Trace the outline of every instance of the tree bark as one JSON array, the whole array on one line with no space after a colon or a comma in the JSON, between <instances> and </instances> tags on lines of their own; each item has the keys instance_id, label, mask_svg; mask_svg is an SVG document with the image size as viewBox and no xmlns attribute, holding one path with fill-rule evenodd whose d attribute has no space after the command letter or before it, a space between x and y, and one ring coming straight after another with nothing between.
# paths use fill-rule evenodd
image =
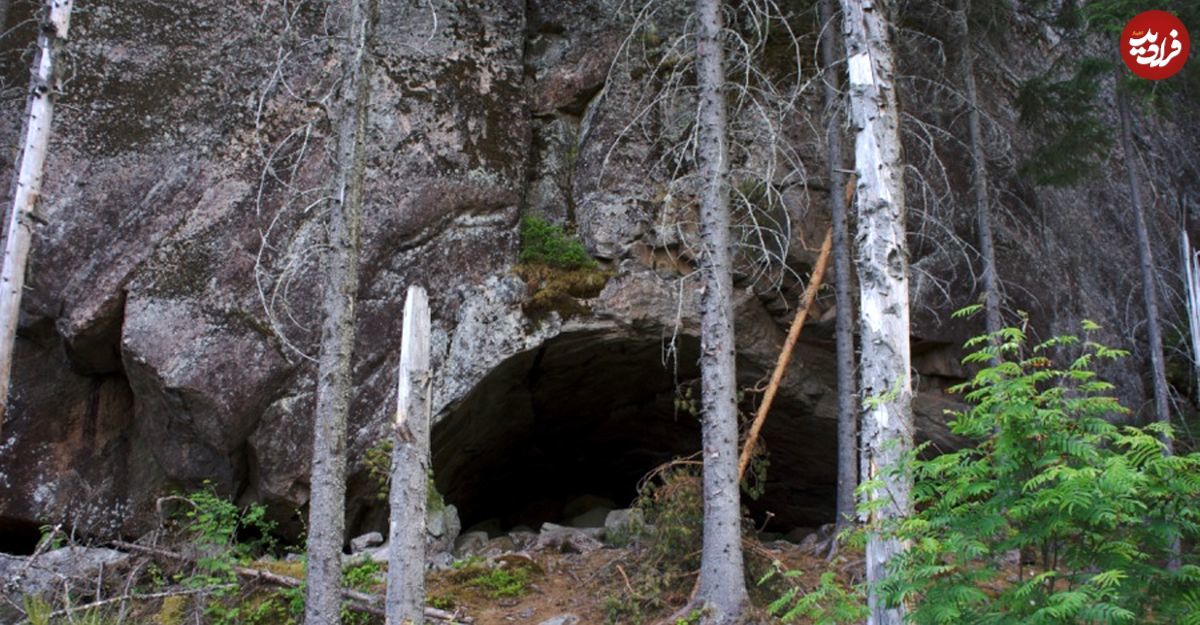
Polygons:
<instances>
[{"instance_id":1,"label":"tree bark","mask_svg":"<svg viewBox=\"0 0 1200 625\"><path fill-rule=\"evenodd\" d=\"M13 205L9 211L2 270L0 274L0 431L3 427L10 385L13 354L33 230L51 131L56 84L55 63L58 50L68 35L73 0L49 0L45 17L41 24L38 39L39 52L33 66L22 155L18 170Z\"/></svg>"},{"instance_id":2,"label":"tree bark","mask_svg":"<svg viewBox=\"0 0 1200 625\"><path fill-rule=\"evenodd\" d=\"M314 426L309 522L306 623L340 623L341 556L344 539L346 448L346 425L352 389L351 364L355 333L355 315L358 281L359 241L363 191L364 155L370 66L368 47L372 20L367 0L346 0L339 49L344 76L333 115L336 131L336 173L327 206L327 250L324 260L323 316Z\"/></svg>"},{"instance_id":3,"label":"tree bark","mask_svg":"<svg viewBox=\"0 0 1200 625\"><path fill-rule=\"evenodd\" d=\"M836 311L835 328L837 374L838 465L836 499L837 527L843 528L854 519L856 506L855 491L857 484L858 428L858 411L855 404L856 386L854 375L853 303L851 292L850 248L846 208L849 199L842 196L842 191L847 185L843 171L844 162L839 110L840 70L833 69L841 57L837 54L833 0L820 0L820 16L822 27L821 56L825 74L824 95L832 225L832 244Z\"/></svg>"},{"instance_id":4,"label":"tree bark","mask_svg":"<svg viewBox=\"0 0 1200 625\"><path fill-rule=\"evenodd\" d=\"M1116 95L1121 127L1121 144L1127 171L1130 196L1133 211L1146 319L1155 411L1157 420L1164 423L1170 424L1169 401L1159 317L1153 255L1141 197L1141 181L1136 165L1132 142L1132 122L1129 102L1119 85L1121 73L1118 73ZM1168 453L1173 452L1171 439L1165 439Z\"/></svg>"},{"instance_id":5,"label":"tree bark","mask_svg":"<svg viewBox=\"0 0 1200 625\"><path fill-rule=\"evenodd\" d=\"M386 611L388 625L421 624L425 601L426 515L429 475L430 433L429 415L430 361L430 311L426 291L418 286L409 286L405 308L398 381L397 410L394 425L395 443L391 469L389 558Z\"/></svg>"},{"instance_id":6,"label":"tree bark","mask_svg":"<svg viewBox=\"0 0 1200 625\"><path fill-rule=\"evenodd\" d=\"M994 336L1002 328L1001 301L993 238L991 210L985 157L983 151L977 92L974 70L974 53L972 49L969 24L970 0L960 0L957 16L959 35L959 69L967 106L968 140L971 156L972 185L983 275L985 324L987 333ZM993 365L1000 364L998 355L991 360Z\"/></svg>"},{"instance_id":7,"label":"tree bark","mask_svg":"<svg viewBox=\"0 0 1200 625\"><path fill-rule=\"evenodd\" d=\"M1181 254L1184 266L1186 305L1190 342L1192 354L1192 371L1194 388L1200 394L1200 259L1192 246L1186 229L1181 229Z\"/></svg>"},{"instance_id":8,"label":"tree bark","mask_svg":"<svg viewBox=\"0 0 1200 625\"><path fill-rule=\"evenodd\" d=\"M726 140L727 125L724 98L724 57L721 38L723 22L720 0L696 0L697 25L698 131L698 162L700 177L704 182L699 205L702 285L701 337L702 425L704 513L703 545L697 598L706 608L705 622L719 624L733 623L739 621L749 601L744 580L740 525L740 490L737 478L738 438L730 219L727 181L729 168Z\"/></svg>"},{"instance_id":9,"label":"tree bark","mask_svg":"<svg viewBox=\"0 0 1200 625\"><path fill-rule=\"evenodd\" d=\"M892 4L883 0L842 0L850 87L850 113L856 132L855 150L857 181L857 265L860 288L861 382L863 397L863 479L880 485L864 495L872 503L866 557L870 625L901 625L905 615L903 605L889 608L881 598L878 584L886 577L888 563L906 547L886 533L890 525L911 513L911 478L901 464L912 447L912 395L910 371L908 264L905 240L905 203L898 115L895 92L893 55L889 40L889 22Z\"/></svg>"}]
</instances>

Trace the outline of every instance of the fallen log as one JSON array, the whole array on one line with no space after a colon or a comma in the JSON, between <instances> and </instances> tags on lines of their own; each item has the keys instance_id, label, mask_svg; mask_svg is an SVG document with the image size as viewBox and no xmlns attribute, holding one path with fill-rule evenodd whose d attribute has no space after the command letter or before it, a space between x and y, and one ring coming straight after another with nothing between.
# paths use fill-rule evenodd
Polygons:
<instances>
[{"instance_id":1,"label":"fallen log","mask_svg":"<svg viewBox=\"0 0 1200 625\"><path fill-rule=\"evenodd\" d=\"M253 567L236 565L232 568L238 576L264 582L272 585L290 588L296 588L303 585L303 580L296 578ZM375 607L383 601L381 596L344 588L341 592L343 597L351 602L346 606L354 611L380 616L384 616L383 608ZM194 562L195 559L187 555L155 547L150 547L122 541L113 541L112 546L117 549L182 562ZM459 614L427 606L424 610L424 617L449 623L469 625L474 619Z\"/></svg>"}]
</instances>

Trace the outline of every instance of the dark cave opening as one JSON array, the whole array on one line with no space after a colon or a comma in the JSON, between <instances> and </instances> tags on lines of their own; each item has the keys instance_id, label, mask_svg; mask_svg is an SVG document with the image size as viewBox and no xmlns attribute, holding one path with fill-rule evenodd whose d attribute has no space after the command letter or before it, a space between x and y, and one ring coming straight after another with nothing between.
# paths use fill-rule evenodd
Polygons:
<instances>
[{"instance_id":1,"label":"dark cave opening","mask_svg":"<svg viewBox=\"0 0 1200 625\"><path fill-rule=\"evenodd\" d=\"M676 409L676 385L698 379L698 339L685 335L675 339L676 355L667 357L667 343L656 337L643 338L600 331L582 331L562 334L533 350L517 354L498 365L433 428L432 439L434 476L440 493L458 508L464 529L479 524L501 531L522 525L535 530L544 522L564 523L594 507L627 507L634 500L640 479L658 464L699 451L700 422L693 414ZM794 406L783 405L765 432L770 458L765 492L758 500L743 500L758 523L771 519L768 529L779 532L822 524L833 519L834 473L834 431Z\"/></svg>"},{"instance_id":2,"label":"dark cave opening","mask_svg":"<svg viewBox=\"0 0 1200 625\"><path fill-rule=\"evenodd\" d=\"M0 517L0 553L26 556L34 553L42 535L38 524L28 521L6 517Z\"/></svg>"}]
</instances>

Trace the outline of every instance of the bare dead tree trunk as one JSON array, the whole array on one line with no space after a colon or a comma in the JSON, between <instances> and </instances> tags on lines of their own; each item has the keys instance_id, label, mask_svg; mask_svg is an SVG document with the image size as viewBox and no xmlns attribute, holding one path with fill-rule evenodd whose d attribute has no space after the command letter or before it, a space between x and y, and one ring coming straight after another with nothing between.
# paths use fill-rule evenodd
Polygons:
<instances>
[{"instance_id":1,"label":"bare dead tree trunk","mask_svg":"<svg viewBox=\"0 0 1200 625\"><path fill-rule=\"evenodd\" d=\"M993 238L991 210L986 162L983 150L977 92L974 68L974 53L972 49L969 25L970 0L960 0L957 16L959 35L958 45L960 74L967 106L968 140L971 153L972 184L979 241L978 242L983 274L985 325L989 335L994 335L1002 326L1000 293ZM1000 363L998 355L993 361L993 365Z\"/></svg>"},{"instance_id":2,"label":"bare dead tree trunk","mask_svg":"<svg viewBox=\"0 0 1200 625\"><path fill-rule=\"evenodd\" d=\"M33 229L48 149L52 123L54 99L57 88L55 73L56 56L62 42L67 39L73 0L50 0L39 32L38 43L39 51L33 67L22 156L18 169L13 205L9 212L0 285L0 430L4 422L10 385L13 353Z\"/></svg>"},{"instance_id":3,"label":"bare dead tree trunk","mask_svg":"<svg viewBox=\"0 0 1200 625\"><path fill-rule=\"evenodd\" d=\"M1133 211L1146 319L1155 411L1157 421L1170 424L1169 401L1159 317L1153 255L1141 197L1141 182L1136 163L1136 157L1132 143L1132 121L1128 99L1119 86L1119 73L1116 95L1121 127L1121 144L1127 171L1131 204ZM1169 452L1173 451L1171 441L1165 440Z\"/></svg>"},{"instance_id":4,"label":"bare dead tree trunk","mask_svg":"<svg viewBox=\"0 0 1200 625\"><path fill-rule=\"evenodd\" d=\"M867 536L866 560L870 625L902 625L905 614L903 606L888 608L880 596L879 584L886 576L888 563L906 548L899 540L887 536L888 525L911 514L911 478L901 467L905 455L912 447L912 410L908 268L905 234L905 203L898 115L895 92L893 55L889 40L889 17L894 6L885 0L842 0L850 87L849 109L856 132L855 155L857 179L857 265L860 288L861 382L863 397L863 480L877 481L881 486L864 495L874 506L868 519L874 526Z\"/></svg>"},{"instance_id":5,"label":"bare dead tree trunk","mask_svg":"<svg viewBox=\"0 0 1200 625\"><path fill-rule=\"evenodd\" d=\"M426 517L430 446L429 402L430 376L430 311L426 291L418 286L409 286L404 314L398 383L397 408L394 425L395 443L392 461L389 503L390 511L390 529L386 616L388 625L421 624L423 618L425 601Z\"/></svg>"},{"instance_id":6,"label":"bare dead tree trunk","mask_svg":"<svg viewBox=\"0 0 1200 625\"><path fill-rule=\"evenodd\" d=\"M725 77L722 37L723 20L720 0L696 0L698 105L698 158L700 177L704 182L699 205L702 279L701 348L703 479L704 505L703 543L697 599L706 607L706 623L721 624L738 622L749 601L744 580L740 519L740 491L737 475L738 439L730 218L727 180L729 168L726 140L727 126L724 87Z\"/></svg>"},{"instance_id":7,"label":"bare dead tree trunk","mask_svg":"<svg viewBox=\"0 0 1200 625\"><path fill-rule=\"evenodd\" d=\"M365 140L370 64L368 47L372 20L367 0L346 0L339 42L343 79L334 109L336 134L336 173L327 206L327 247L324 262L323 318L314 425L309 522L306 623L323 625L340 622L341 558L344 534L346 451L346 426L352 391L351 364L354 341L363 184Z\"/></svg>"},{"instance_id":8,"label":"bare dead tree trunk","mask_svg":"<svg viewBox=\"0 0 1200 625\"><path fill-rule=\"evenodd\" d=\"M1184 268L1186 305L1190 342L1192 353L1193 384L1200 393L1200 253L1195 250L1191 244L1186 229L1181 229L1181 252Z\"/></svg>"},{"instance_id":9,"label":"bare dead tree trunk","mask_svg":"<svg viewBox=\"0 0 1200 625\"><path fill-rule=\"evenodd\" d=\"M856 389L854 374L853 304L851 290L850 247L845 200L842 195L846 182L843 172L844 162L841 132L840 97L840 71L834 68L842 57L837 52L833 0L820 0L820 17L822 26L821 55L824 74L824 98L832 222L836 317L835 329L837 373L838 465L836 499L837 526L842 529L855 517L855 490L857 486L858 436L858 410L855 403Z\"/></svg>"}]
</instances>

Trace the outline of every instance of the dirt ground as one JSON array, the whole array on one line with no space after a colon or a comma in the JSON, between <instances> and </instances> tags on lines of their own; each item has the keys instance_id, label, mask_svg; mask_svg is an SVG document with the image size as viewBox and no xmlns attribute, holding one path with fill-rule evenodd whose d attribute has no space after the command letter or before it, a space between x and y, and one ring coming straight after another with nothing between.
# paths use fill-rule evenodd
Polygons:
<instances>
[{"instance_id":1,"label":"dirt ground","mask_svg":"<svg viewBox=\"0 0 1200 625\"><path fill-rule=\"evenodd\" d=\"M494 597L484 590L467 583L460 571L453 570L432 573L427 582L427 593L432 600L473 619L475 625L539 624L556 616L572 614L580 618L576 625L634 625L626 620L613 619L608 610L612 602L621 600L623 589L631 590L627 573L633 563L633 554L626 548L604 548L584 554L567 554L543 551L503 557L528 558L533 564L524 592L515 597ZM806 588L815 585L821 572L828 566L824 559L799 546L777 541L766 545L755 543L747 544L747 551L762 562L779 559L788 569L803 572L795 581ZM849 571L862 566L852 554L848 557L838 556L838 566ZM752 586L751 595L760 608L775 597ZM688 600L686 596L666 597L668 604L678 607ZM673 610L665 609L650 617L649 622L669 616Z\"/></svg>"}]
</instances>

